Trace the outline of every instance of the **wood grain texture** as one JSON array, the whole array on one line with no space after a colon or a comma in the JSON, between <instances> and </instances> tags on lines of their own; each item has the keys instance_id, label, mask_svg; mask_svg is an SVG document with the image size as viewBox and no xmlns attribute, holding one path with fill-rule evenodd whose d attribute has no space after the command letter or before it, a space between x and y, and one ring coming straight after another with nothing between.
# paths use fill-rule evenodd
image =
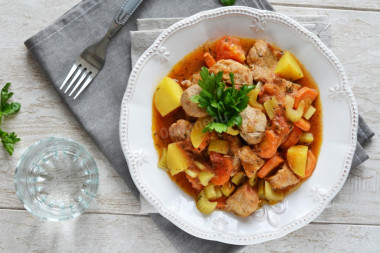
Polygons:
<instances>
[{"instance_id":1,"label":"wood grain texture","mask_svg":"<svg viewBox=\"0 0 380 253\"><path fill-rule=\"evenodd\" d=\"M41 221L33 217L26 211L0 210L0 222L2 230L2 236L0 236L0 252L7 252L127 252L152 252L163 252L168 253L177 251L163 235L148 216L113 215L107 214L100 215L96 214L85 214L73 220L61 223ZM280 239L246 247L241 252L375 252L379 249L377 240L380 235L380 227L376 226L334 224L330 225L318 224L310 224Z\"/></svg>"},{"instance_id":2,"label":"wood grain texture","mask_svg":"<svg viewBox=\"0 0 380 253\"><path fill-rule=\"evenodd\" d=\"M0 221L2 232L0 239L0 251L3 252L132 252L137 249L142 249L138 252L166 252L170 253L176 251L170 243L158 229L151 219L147 216L110 215L86 214L81 216L76 219L64 222L50 222L39 220L33 217L26 211L0 210Z\"/></svg>"},{"instance_id":3,"label":"wood grain texture","mask_svg":"<svg viewBox=\"0 0 380 253\"><path fill-rule=\"evenodd\" d=\"M176 251L156 227L149 217L144 216L128 215L139 210L139 203L133 196L114 170L65 106L41 70L29 54L23 44L25 40L48 25L79 1L77 0L18 0L12 1L0 0L0 82L0 86L9 81L13 83L11 88L15 93L14 100L22 103L22 109L18 115L5 121L2 127L6 130L16 131L23 140L17 145L14 155L10 158L0 147L0 226L2 230L0 237L0 251L16 252L31 251L42 252L55 250L60 251L131 251L136 248L143 252L172 252ZM37 140L51 136L59 136L71 138L84 145L94 156L98 164L100 175L100 184L97 197L85 214L77 219L62 223L50 223L38 220L25 211L15 195L13 179L16 163L25 149ZM380 188L380 144L377 136L365 146L371 158L352 172L342 190L315 222L281 239L245 248L243 252L270 251L278 252L341 251L356 251L374 252L379 251L380 221L380 197L378 193ZM310 2L303 0L272 0L277 11L290 15L328 15L333 23L324 31L331 34L331 48L344 66L356 97L360 113L376 133L380 133L380 99L379 82L377 78L380 65L378 59L380 55L378 26L380 25L380 1L318 0L312 2L312 8L293 8L288 5L311 6ZM346 9L358 8L363 9L372 8L376 11L351 11L334 9L342 7ZM324 8L313 8L319 6Z\"/></svg>"},{"instance_id":4,"label":"wood grain texture","mask_svg":"<svg viewBox=\"0 0 380 253\"><path fill-rule=\"evenodd\" d=\"M284 252L378 252L379 246L376 238L379 236L380 231L380 227L376 226L332 224L328 225L316 224L312 223L280 239L246 247L242 252L278 252L276 253Z\"/></svg>"}]
</instances>

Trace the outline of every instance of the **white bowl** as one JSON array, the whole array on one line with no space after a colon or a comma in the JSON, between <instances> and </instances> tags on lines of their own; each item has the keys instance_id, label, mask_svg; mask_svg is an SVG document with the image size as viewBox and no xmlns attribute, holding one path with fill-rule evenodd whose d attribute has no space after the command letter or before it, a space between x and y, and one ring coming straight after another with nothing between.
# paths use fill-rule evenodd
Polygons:
<instances>
[{"instance_id":1,"label":"white bowl","mask_svg":"<svg viewBox=\"0 0 380 253\"><path fill-rule=\"evenodd\" d=\"M349 172L356 145L358 118L356 102L347 82L347 78L341 64L333 54L316 36L288 17L278 13L243 7L225 7L199 13L183 20L166 29L140 58L131 73L127 89L122 104L120 124L120 135L121 143L133 180L143 196L165 217L181 229L200 238L234 244L245 245L253 244L279 238L307 224L317 217L342 187ZM166 173L157 167L158 156L154 147L151 130L152 124L152 99L156 85L170 70L177 62L190 52L208 40L215 40L225 35L263 39L293 53L309 71L319 86L320 94L323 110L323 140L317 166L312 177L302 184L299 189L274 206L265 206L247 218L241 218L231 213L216 211L208 216L201 214L196 208L194 199L182 191L169 177Z\"/></svg>"}]
</instances>

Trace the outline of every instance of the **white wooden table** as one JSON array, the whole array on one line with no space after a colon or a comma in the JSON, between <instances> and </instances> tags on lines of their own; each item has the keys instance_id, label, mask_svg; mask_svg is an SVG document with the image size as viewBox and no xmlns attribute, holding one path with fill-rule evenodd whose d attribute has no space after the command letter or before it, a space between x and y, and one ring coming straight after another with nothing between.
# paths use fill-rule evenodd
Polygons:
<instances>
[{"instance_id":1,"label":"white wooden table","mask_svg":"<svg viewBox=\"0 0 380 253\"><path fill-rule=\"evenodd\" d=\"M11 158L0 147L0 251L16 252L35 251L109 251L176 252L176 250L157 228L148 216L133 215L139 208L139 204L134 198L124 183L65 106L44 74L23 45L24 40L44 28L73 6L79 0L0 0L0 86L12 81L11 90L15 91L14 100L22 103L22 109L18 115L4 122L3 128L17 132L22 140L17 146L14 154ZM59 136L72 138L82 144L94 155L100 170L100 184L97 197L85 214L74 220L61 223L44 222L34 217L25 210L16 196L13 180L16 164L22 153L28 146L40 139L49 136ZM314 251L380 252L380 144L377 136L365 147L371 158L352 172L342 190L323 213L311 224L278 240L244 248L243 252L270 251L280 252L291 251L307 252ZM322 14L330 16L332 21L331 32L332 39L331 48L343 64L347 73L359 106L359 111L376 133L380 133L380 84L379 80L380 62L380 0L370 0L355 1L349 0L297 0L271 0L277 11L290 15Z\"/></svg>"}]
</instances>

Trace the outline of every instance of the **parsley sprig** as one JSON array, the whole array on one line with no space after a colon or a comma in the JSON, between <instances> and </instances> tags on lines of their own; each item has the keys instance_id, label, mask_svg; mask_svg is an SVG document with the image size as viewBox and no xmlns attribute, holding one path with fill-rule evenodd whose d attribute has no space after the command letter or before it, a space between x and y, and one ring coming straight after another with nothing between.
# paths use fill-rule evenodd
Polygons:
<instances>
[{"instance_id":1,"label":"parsley sprig","mask_svg":"<svg viewBox=\"0 0 380 253\"><path fill-rule=\"evenodd\" d=\"M221 3L225 6L230 6L235 4L236 0L220 0Z\"/></svg>"},{"instance_id":2,"label":"parsley sprig","mask_svg":"<svg viewBox=\"0 0 380 253\"><path fill-rule=\"evenodd\" d=\"M21 106L19 103L15 102L8 103L8 100L13 96L13 92L8 92L9 86L12 84L8 83L1 89L0 100L0 124L1 126L1 121L3 116L8 116L16 113L20 110ZM9 154L10 155L12 155L14 151L14 145L21 140L19 139L21 138L17 138L17 135L13 132L9 133L4 131L0 128L0 138L1 142L6 150Z\"/></svg>"},{"instance_id":3,"label":"parsley sprig","mask_svg":"<svg viewBox=\"0 0 380 253\"><path fill-rule=\"evenodd\" d=\"M240 89L235 89L234 74L230 72L231 87L227 87L223 80L222 82L223 72L221 71L215 75L212 72L211 75L206 67L202 67L200 72L201 78L198 83L202 90L199 94L192 97L192 101L199 104L198 106L205 109L209 115L213 118L213 121L207 125L203 131L207 131L211 132L214 130L219 133L226 132L228 127L241 126L242 120L240 113L242 111L247 107L249 99L248 94L254 87L252 84L251 86L245 85L241 86Z\"/></svg>"}]
</instances>

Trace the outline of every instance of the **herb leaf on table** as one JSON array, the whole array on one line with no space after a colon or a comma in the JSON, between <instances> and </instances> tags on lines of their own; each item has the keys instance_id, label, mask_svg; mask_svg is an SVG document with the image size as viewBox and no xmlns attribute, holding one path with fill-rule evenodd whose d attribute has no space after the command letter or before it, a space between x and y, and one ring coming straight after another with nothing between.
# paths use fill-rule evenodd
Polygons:
<instances>
[{"instance_id":1,"label":"herb leaf on table","mask_svg":"<svg viewBox=\"0 0 380 253\"><path fill-rule=\"evenodd\" d=\"M211 132L214 130L219 133L226 132L228 127L241 126L242 120L240 113L242 111L247 107L249 99L248 94L255 86L251 85L252 86L244 85L239 88L241 89L235 89L234 74L230 72L231 87L227 87L226 83L222 80L223 76L223 72L221 71L216 74L212 73L210 75L208 68L202 67L200 72L201 78L197 84L203 89L199 94L192 97L190 101L197 103L199 107L204 108L209 115L213 118L213 121L207 125L203 131L207 131Z\"/></svg>"},{"instance_id":2,"label":"herb leaf on table","mask_svg":"<svg viewBox=\"0 0 380 253\"><path fill-rule=\"evenodd\" d=\"M1 121L3 116L8 116L16 113L20 110L21 106L20 103L14 102L8 103L8 100L13 96L13 92L9 92L8 90L11 84L7 83L1 90L0 97L0 127L1 125ZM4 131L0 128L0 139L5 149L9 154L10 155L12 155L14 151L14 146L17 142L21 141L20 140L14 132L9 133Z\"/></svg>"},{"instance_id":3,"label":"herb leaf on table","mask_svg":"<svg viewBox=\"0 0 380 253\"><path fill-rule=\"evenodd\" d=\"M220 0L221 3L225 6L230 6L235 4L236 0Z\"/></svg>"}]
</instances>

